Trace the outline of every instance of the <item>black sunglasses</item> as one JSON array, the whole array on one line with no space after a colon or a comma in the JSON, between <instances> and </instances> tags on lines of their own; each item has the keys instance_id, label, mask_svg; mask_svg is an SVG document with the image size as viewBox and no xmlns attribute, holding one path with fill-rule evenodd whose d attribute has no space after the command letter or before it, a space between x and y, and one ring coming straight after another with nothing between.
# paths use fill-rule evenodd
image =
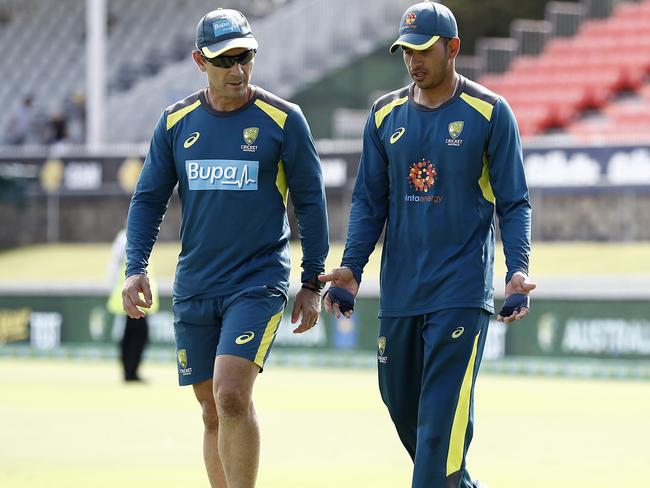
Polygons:
<instances>
[{"instance_id":1,"label":"black sunglasses","mask_svg":"<svg viewBox=\"0 0 650 488\"><path fill-rule=\"evenodd\" d=\"M237 63L241 65L245 65L249 63L255 56L257 50L250 49L252 50L247 50L237 55L229 56L223 55L212 58L207 58L206 56L202 55L204 59L216 67L221 68L227 69L232 67Z\"/></svg>"}]
</instances>

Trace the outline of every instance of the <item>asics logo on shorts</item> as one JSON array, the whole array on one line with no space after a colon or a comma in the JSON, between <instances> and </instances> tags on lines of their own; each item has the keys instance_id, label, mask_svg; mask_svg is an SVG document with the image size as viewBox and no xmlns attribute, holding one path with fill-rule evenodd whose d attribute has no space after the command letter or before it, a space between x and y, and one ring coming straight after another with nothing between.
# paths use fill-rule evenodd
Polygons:
<instances>
[{"instance_id":1,"label":"asics logo on shorts","mask_svg":"<svg viewBox=\"0 0 650 488\"><path fill-rule=\"evenodd\" d=\"M453 339L457 339L458 338L462 335L464 331L464 327L460 326L459 326L452 332L451 336Z\"/></svg>"},{"instance_id":2,"label":"asics logo on shorts","mask_svg":"<svg viewBox=\"0 0 650 488\"><path fill-rule=\"evenodd\" d=\"M251 341L255 337L255 333L251 331L246 331L245 333L239 336L235 339L235 343L239 345L242 345L247 343Z\"/></svg>"}]
</instances>

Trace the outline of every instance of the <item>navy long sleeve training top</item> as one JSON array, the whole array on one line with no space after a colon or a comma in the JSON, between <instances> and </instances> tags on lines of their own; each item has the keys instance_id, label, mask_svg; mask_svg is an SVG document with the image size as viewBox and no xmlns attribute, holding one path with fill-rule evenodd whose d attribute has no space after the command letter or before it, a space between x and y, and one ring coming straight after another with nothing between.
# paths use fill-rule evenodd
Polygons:
<instances>
[{"instance_id":1,"label":"navy long sleeve training top","mask_svg":"<svg viewBox=\"0 0 650 488\"><path fill-rule=\"evenodd\" d=\"M130 205L127 228L127 259L126 276L144 272L163 217L174 188L177 184L182 207L181 246L174 286L174 301L230 295L251 286L267 285L287 293L289 272L289 227L286 209L288 191L298 219L303 253L302 280L307 281L323 271L328 248L328 233L325 195L320 163L308 125L298 106L287 102L258 87L254 87L254 95L249 102L238 110L226 112L214 111L206 100L206 91L202 90L167 108L156 126L149 151Z\"/></svg>"},{"instance_id":2,"label":"navy long sleeve training top","mask_svg":"<svg viewBox=\"0 0 650 488\"><path fill-rule=\"evenodd\" d=\"M365 129L362 156L353 195L348 234L342 265L349 267L360 283L363 269L385 226L386 230L381 265L380 315L388 317L417 315L447 308L478 307L493 313L493 268L495 237L495 209L498 217L505 254L508 280L517 271L528 272L531 209L524 172L520 138L514 115L504 99L462 76L459 86L452 98L434 110L416 103L413 98L413 84L382 97L373 106Z\"/></svg>"}]
</instances>

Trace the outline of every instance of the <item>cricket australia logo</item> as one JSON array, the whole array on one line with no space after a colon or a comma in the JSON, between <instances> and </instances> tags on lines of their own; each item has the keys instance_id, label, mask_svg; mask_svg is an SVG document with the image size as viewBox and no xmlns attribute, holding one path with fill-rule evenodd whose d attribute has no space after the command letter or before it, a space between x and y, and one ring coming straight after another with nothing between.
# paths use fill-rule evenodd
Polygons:
<instances>
[{"instance_id":1,"label":"cricket australia logo","mask_svg":"<svg viewBox=\"0 0 650 488\"><path fill-rule=\"evenodd\" d=\"M383 364L387 363L388 357L383 354L385 354L386 342L386 337L381 335L378 339L378 361Z\"/></svg>"},{"instance_id":2,"label":"cricket australia logo","mask_svg":"<svg viewBox=\"0 0 650 488\"><path fill-rule=\"evenodd\" d=\"M183 376L192 375L192 368L187 367L188 362L187 361L187 349L181 349L177 351L177 356L179 367L180 372Z\"/></svg>"},{"instance_id":3,"label":"cricket australia logo","mask_svg":"<svg viewBox=\"0 0 650 488\"><path fill-rule=\"evenodd\" d=\"M462 131L464 127L464 121L457 121L451 122L448 126L448 131L451 138L446 140L446 144L449 146L455 146L457 147L461 145L463 141L458 138Z\"/></svg>"},{"instance_id":4,"label":"cricket australia logo","mask_svg":"<svg viewBox=\"0 0 650 488\"><path fill-rule=\"evenodd\" d=\"M412 25L415 24L415 19L417 19L418 14L416 14L412 9L410 12L406 14L402 20L402 24L400 30L405 29L414 29L418 26Z\"/></svg>"},{"instance_id":5,"label":"cricket australia logo","mask_svg":"<svg viewBox=\"0 0 650 488\"><path fill-rule=\"evenodd\" d=\"M243 130L243 137L246 144L241 146L242 151L249 152L255 152L259 146L252 145L256 140L259 134L259 127L248 127Z\"/></svg>"}]
</instances>

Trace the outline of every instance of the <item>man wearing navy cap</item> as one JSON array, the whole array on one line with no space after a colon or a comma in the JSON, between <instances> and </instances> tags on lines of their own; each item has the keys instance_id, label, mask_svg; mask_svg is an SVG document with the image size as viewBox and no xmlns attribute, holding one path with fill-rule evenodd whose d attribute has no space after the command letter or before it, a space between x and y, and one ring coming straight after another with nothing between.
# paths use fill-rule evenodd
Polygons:
<instances>
[{"instance_id":1,"label":"man wearing navy cap","mask_svg":"<svg viewBox=\"0 0 650 488\"><path fill-rule=\"evenodd\" d=\"M347 240L341 267L320 278L333 286L323 299L326 310L349 317L365 266L385 226L381 276L378 369L381 394L402 441L414 462L412 488L475 488L481 485L470 478L464 461L473 434L473 392L493 308L494 211L498 215L507 266L506 291L510 306L504 307L496 319L508 323L521 319L528 313L528 293L536 287L527 279L530 248L530 206L523 166L519 133L513 113L504 99L455 72L455 61L460 45L456 21L450 9L438 3L422 2L407 9L401 20L398 38L390 48L391 54L401 47L406 69L414 83L379 98L373 105L364 133L363 149L352 201Z\"/></svg>"},{"instance_id":2,"label":"man wearing navy cap","mask_svg":"<svg viewBox=\"0 0 650 488\"><path fill-rule=\"evenodd\" d=\"M191 54L199 69L207 75L208 87L166 108L157 124L128 215L126 280L122 294L124 307L130 317L140 318L151 304L151 291L145 269L172 191L177 184L182 207L181 247L174 285L174 324L179 384L193 386L194 393L202 408L204 427L203 453L210 483L213 488L254 488L259 462L259 430L252 401L253 385L268 356L287 301L289 270L289 228L286 209L288 191L298 218L303 255L302 289L297 293L292 314L292 323L302 322L293 332L305 332L315 325L319 315L321 282L317 278L323 271L328 248L328 233L325 197L320 163L308 125L299 107L249 83L258 44L244 15L235 10L219 9L206 14L197 25L196 48Z\"/></svg>"}]
</instances>

